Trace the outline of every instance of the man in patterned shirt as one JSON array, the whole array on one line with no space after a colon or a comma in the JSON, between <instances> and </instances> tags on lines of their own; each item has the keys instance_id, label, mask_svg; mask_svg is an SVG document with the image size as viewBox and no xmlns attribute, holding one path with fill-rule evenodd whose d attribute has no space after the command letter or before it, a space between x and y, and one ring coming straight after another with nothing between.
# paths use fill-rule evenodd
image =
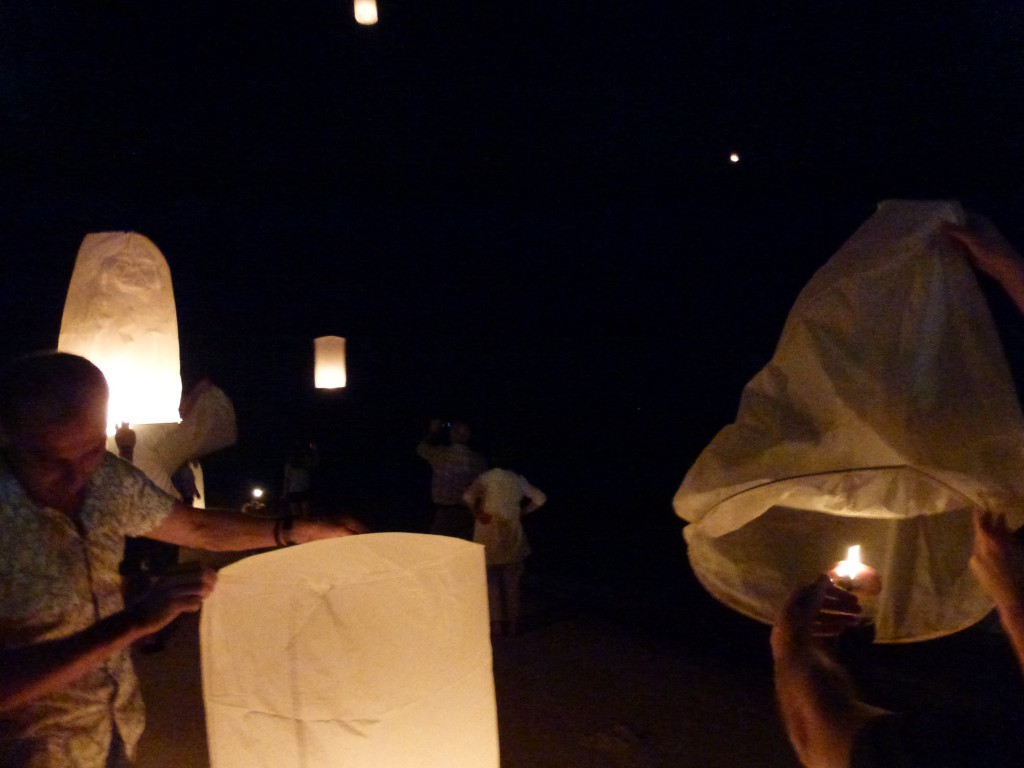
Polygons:
<instances>
[{"instance_id":1,"label":"man in patterned shirt","mask_svg":"<svg viewBox=\"0 0 1024 768\"><path fill-rule=\"evenodd\" d=\"M167 496L132 465L106 452L107 383L99 369L82 357L60 353L46 353L17 359L0 373L0 668L0 766L7 768L112 768L128 765L144 725L143 706L128 652L131 643L162 628L182 612L196 611L214 586L215 573L208 569L165 580L132 607L123 606L118 568L126 535L143 536L178 545L222 551L252 549L351 534L355 531L342 524L302 520L286 533L273 521L246 517L225 511L197 510Z\"/></svg>"},{"instance_id":2,"label":"man in patterned shirt","mask_svg":"<svg viewBox=\"0 0 1024 768\"><path fill-rule=\"evenodd\" d=\"M435 510L431 533L462 538L468 540L473 540L474 520L472 513L463 499L463 494L469 486L488 466L482 456L468 446L472 431L466 422L456 421L444 426L439 418L429 422L427 433L416 447L417 455L429 462L432 468L431 495ZM445 426L448 430L449 444L442 443Z\"/></svg>"}]
</instances>

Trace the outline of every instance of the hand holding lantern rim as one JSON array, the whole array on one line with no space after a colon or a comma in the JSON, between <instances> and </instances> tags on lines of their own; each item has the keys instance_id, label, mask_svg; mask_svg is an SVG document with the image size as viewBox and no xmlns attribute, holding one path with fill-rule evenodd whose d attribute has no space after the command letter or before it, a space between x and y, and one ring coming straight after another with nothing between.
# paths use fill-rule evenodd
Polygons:
<instances>
[{"instance_id":1,"label":"hand holding lantern rim","mask_svg":"<svg viewBox=\"0 0 1024 768\"><path fill-rule=\"evenodd\" d=\"M1005 515L985 510L976 510L973 516L974 541L970 562L971 569L999 610L1024 614L1024 547L1009 528Z\"/></svg>"}]
</instances>

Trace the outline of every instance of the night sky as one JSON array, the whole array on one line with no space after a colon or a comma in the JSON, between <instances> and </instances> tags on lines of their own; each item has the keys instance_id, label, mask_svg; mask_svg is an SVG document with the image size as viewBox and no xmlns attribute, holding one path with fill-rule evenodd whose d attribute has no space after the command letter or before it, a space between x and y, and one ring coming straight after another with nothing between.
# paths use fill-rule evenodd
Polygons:
<instances>
[{"instance_id":1,"label":"night sky","mask_svg":"<svg viewBox=\"0 0 1024 768\"><path fill-rule=\"evenodd\" d=\"M768 360L796 292L885 197L951 197L990 214L1013 240L1023 243L1024 9L1019 3L769 2L495 2L379 0L380 24L360 28L343 0L34 2L0 6L1 155L3 356L54 345L75 253L86 232L133 229L150 237L168 258L175 285L184 367L208 371L236 401L241 443L220 460L222 492L230 497L251 479L274 484L291 436L312 435L322 443L345 493L388 525L426 495L425 476L410 451L428 417L464 414L476 423L482 448L515 450L520 468L555 499L551 518L616 520L621 532L646 524L673 526L670 498L697 451L733 416L743 384ZM311 338L324 333L348 337L350 388L333 396L311 391Z\"/></svg>"}]
</instances>

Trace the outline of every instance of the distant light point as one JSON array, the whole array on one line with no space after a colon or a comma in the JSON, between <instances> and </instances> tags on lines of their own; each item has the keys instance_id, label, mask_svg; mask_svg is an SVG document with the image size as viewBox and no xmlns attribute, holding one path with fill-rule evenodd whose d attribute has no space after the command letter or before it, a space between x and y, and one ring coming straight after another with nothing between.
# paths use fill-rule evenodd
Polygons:
<instances>
[{"instance_id":1,"label":"distant light point","mask_svg":"<svg viewBox=\"0 0 1024 768\"><path fill-rule=\"evenodd\" d=\"M735 152L729 154L729 161L734 164L739 163L741 158L739 154Z\"/></svg>"}]
</instances>

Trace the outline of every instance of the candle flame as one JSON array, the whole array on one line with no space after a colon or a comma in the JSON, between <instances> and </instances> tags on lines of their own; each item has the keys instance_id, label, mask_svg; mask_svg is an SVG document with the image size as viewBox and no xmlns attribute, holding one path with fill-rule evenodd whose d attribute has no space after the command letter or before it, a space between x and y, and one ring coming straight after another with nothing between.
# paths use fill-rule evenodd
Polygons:
<instances>
[{"instance_id":1,"label":"candle flame","mask_svg":"<svg viewBox=\"0 0 1024 768\"><path fill-rule=\"evenodd\" d=\"M856 578L865 570L866 566L862 563L860 553L861 545L854 545L849 547L846 559L839 562L835 569L836 576L842 578Z\"/></svg>"}]
</instances>

